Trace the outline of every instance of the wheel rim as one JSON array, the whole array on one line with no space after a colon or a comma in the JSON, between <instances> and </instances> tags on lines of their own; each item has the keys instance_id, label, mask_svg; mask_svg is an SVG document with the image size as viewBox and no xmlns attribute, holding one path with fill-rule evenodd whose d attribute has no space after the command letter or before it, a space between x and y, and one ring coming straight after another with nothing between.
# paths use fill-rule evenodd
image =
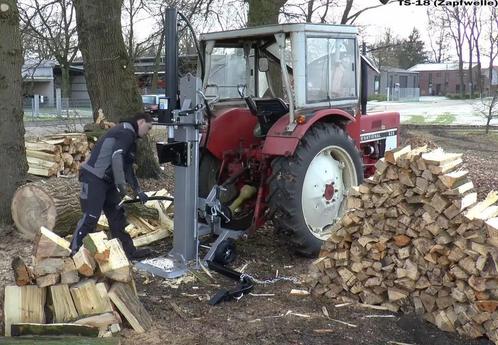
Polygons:
<instances>
[{"instance_id":1,"label":"wheel rim","mask_svg":"<svg viewBox=\"0 0 498 345\"><path fill-rule=\"evenodd\" d=\"M343 148L336 146L329 146L322 149L313 159L309 165L305 175L302 192L302 208L305 221L311 233L316 237L322 240L328 239L330 233L330 228L339 218L343 214L346 202L347 190L352 186L356 185L358 180L354 163L351 157Z\"/></svg>"}]
</instances>

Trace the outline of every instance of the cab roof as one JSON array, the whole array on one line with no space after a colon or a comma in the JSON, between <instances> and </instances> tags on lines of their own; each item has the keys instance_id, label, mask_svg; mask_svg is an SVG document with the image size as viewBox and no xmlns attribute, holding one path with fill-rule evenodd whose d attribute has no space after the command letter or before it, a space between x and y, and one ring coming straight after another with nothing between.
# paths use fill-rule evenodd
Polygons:
<instances>
[{"instance_id":1,"label":"cab roof","mask_svg":"<svg viewBox=\"0 0 498 345\"><path fill-rule=\"evenodd\" d=\"M201 34L201 41L209 41L213 40L218 41L222 41L228 43L234 43L246 39L263 39L267 37L271 37L277 33L307 32L310 33L336 33L356 35L358 34L358 30L356 27L348 25L343 25L321 24L304 23L300 24L280 24L260 26L235 30L224 31Z\"/></svg>"}]
</instances>

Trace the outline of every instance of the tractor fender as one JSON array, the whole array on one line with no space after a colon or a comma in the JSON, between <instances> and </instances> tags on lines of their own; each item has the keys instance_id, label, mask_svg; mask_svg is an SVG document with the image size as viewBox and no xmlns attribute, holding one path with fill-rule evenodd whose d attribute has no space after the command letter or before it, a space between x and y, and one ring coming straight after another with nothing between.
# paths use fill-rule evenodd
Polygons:
<instances>
[{"instance_id":1,"label":"tractor fender","mask_svg":"<svg viewBox=\"0 0 498 345\"><path fill-rule=\"evenodd\" d=\"M257 123L257 118L251 114L249 110L245 108L228 108L217 113L215 117L211 121L211 128L208 140L206 144L206 135L202 135L201 144L203 150L207 149L210 153L218 159L222 161L224 152L238 149L242 146L247 147L258 143L260 139L255 138L253 131Z\"/></svg>"},{"instance_id":2,"label":"tractor fender","mask_svg":"<svg viewBox=\"0 0 498 345\"><path fill-rule=\"evenodd\" d=\"M264 155L277 156L288 156L293 155L301 139L314 124L318 122L331 122L340 123L344 129L349 122L353 128L357 121L352 115L340 109L323 109L314 112L306 117L306 123L297 125L292 133L286 132L286 128L289 123L289 116L287 115L280 118L270 129L266 137L262 152ZM296 113L296 117L301 114Z\"/></svg>"}]
</instances>

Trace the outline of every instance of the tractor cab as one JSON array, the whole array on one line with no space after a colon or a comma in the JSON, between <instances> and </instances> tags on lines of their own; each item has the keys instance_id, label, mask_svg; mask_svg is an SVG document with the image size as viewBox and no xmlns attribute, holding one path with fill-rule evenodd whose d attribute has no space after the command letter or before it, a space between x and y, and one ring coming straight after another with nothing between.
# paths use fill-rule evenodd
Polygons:
<instances>
[{"instance_id":1,"label":"tractor cab","mask_svg":"<svg viewBox=\"0 0 498 345\"><path fill-rule=\"evenodd\" d=\"M309 110L328 108L338 108L353 114L359 103L359 55L357 45L357 29L351 26L314 24L284 24L205 34L201 36L201 43L204 52L205 68L203 79L203 88L208 96L220 97L215 109L245 106L258 118L261 135L266 134L272 125L282 116L288 114L287 129L293 130L298 115L310 116L314 113Z\"/></svg>"}]
</instances>

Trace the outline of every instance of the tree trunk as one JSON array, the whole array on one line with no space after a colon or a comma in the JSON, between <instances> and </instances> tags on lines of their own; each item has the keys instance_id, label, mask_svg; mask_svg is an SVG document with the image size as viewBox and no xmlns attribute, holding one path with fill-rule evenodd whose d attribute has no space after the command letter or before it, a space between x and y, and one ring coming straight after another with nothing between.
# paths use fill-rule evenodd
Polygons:
<instances>
[{"instance_id":1,"label":"tree trunk","mask_svg":"<svg viewBox=\"0 0 498 345\"><path fill-rule=\"evenodd\" d=\"M2 179L0 186L0 223L7 224L12 222L10 207L12 197L17 187L24 181L28 167L25 154L24 139L25 130L23 120L22 93L22 83L21 76L22 56L21 39L19 29L19 17L16 0L2 0L0 8L0 132L0 175Z\"/></svg>"},{"instance_id":2,"label":"tree trunk","mask_svg":"<svg viewBox=\"0 0 498 345\"><path fill-rule=\"evenodd\" d=\"M50 178L27 184L18 188L14 195L12 202L12 214L16 227L24 238L34 239L42 225L60 235L63 236L73 233L77 223L81 216L81 211L79 202L80 186L76 178L69 179L63 178Z\"/></svg>"},{"instance_id":3,"label":"tree trunk","mask_svg":"<svg viewBox=\"0 0 498 345\"><path fill-rule=\"evenodd\" d=\"M281 7L285 4L287 0L248 0L249 6L247 27L270 24L278 24L278 19L280 12Z\"/></svg>"},{"instance_id":4,"label":"tree trunk","mask_svg":"<svg viewBox=\"0 0 498 345\"><path fill-rule=\"evenodd\" d=\"M95 118L100 107L109 121L118 122L139 112L144 111L134 74L133 64L129 59L123 39L121 25L121 10L122 0L93 1L87 0L76 0L74 3L75 7L79 40L79 47L83 57L86 80Z\"/></svg>"},{"instance_id":5,"label":"tree trunk","mask_svg":"<svg viewBox=\"0 0 498 345\"><path fill-rule=\"evenodd\" d=\"M469 86L470 90L469 91L469 95L470 99L473 99L474 95L474 87L473 80L474 82L473 73L473 48L471 47L469 47L469 64L468 69L469 77Z\"/></svg>"},{"instance_id":6,"label":"tree trunk","mask_svg":"<svg viewBox=\"0 0 498 345\"><path fill-rule=\"evenodd\" d=\"M151 94L157 94L159 75L159 71L162 49L163 51L164 33L164 29L161 34L155 58L154 68L152 81L151 88Z\"/></svg>"},{"instance_id":7,"label":"tree trunk","mask_svg":"<svg viewBox=\"0 0 498 345\"><path fill-rule=\"evenodd\" d=\"M71 85L70 76L69 65L67 65L63 63L60 64L61 68L61 81L62 81L61 85L61 89L62 97L65 98L71 98Z\"/></svg>"},{"instance_id":8,"label":"tree trunk","mask_svg":"<svg viewBox=\"0 0 498 345\"><path fill-rule=\"evenodd\" d=\"M138 143L136 161L138 168L136 172L138 177L147 178L157 178L159 175L161 170L160 169L158 159L156 153L155 143L151 140L150 135L144 138L139 140Z\"/></svg>"},{"instance_id":9,"label":"tree trunk","mask_svg":"<svg viewBox=\"0 0 498 345\"><path fill-rule=\"evenodd\" d=\"M464 89L465 84L464 81L463 63L463 59L459 59L459 72L460 90L460 98L463 99L465 94Z\"/></svg>"},{"instance_id":10,"label":"tree trunk","mask_svg":"<svg viewBox=\"0 0 498 345\"><path fill-rule=\"evenodd\" d=\"M116 122L132 117L135 113L143 112L143 104L139 93L132 62L127 54L126 47L123 40L121 22L121 14L122 0L93 1L89 0L75 0L76 17L79 40L79 47L83 57L86 78L95 120L99 107L103 110L104 114L109 121ZM148 177L158 177L159 166L150 145L142 145L139 151L142 161L153 165L140 167L140 171L149 171Z\"/></svg>"}]
</instances>

